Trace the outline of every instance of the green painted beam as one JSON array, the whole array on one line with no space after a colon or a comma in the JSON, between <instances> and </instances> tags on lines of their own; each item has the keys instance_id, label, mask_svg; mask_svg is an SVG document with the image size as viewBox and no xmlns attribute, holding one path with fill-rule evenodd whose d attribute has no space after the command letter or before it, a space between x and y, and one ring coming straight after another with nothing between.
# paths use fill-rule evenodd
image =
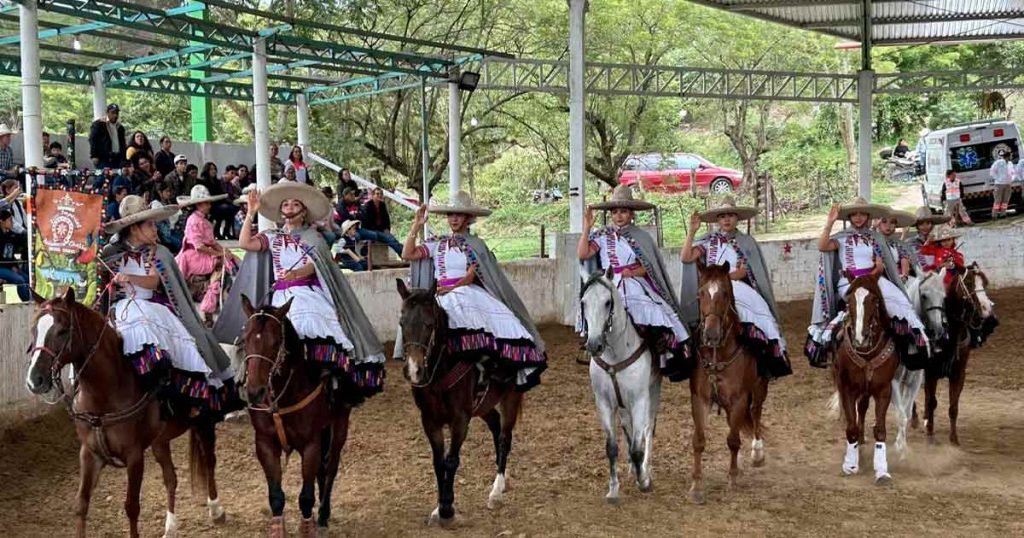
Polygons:
<instances>
[{"instance_id":1,"label":"green painted beam","mask_svg":"<svg viewBox=\"0 0 1024 538\"><path fill-rule=\"evenodd\" d=\"M320 98L309 101L309 106L341 102L397 91L420 88L422 82L412 82L399 85L380 88L359 92L342 94L330 97Z\"/></svg>"},{"instance_id":2,"label":"green painted beam","mask_svg":"<svg viewBox=\"0 0 1024 538\"><path fill-rule=\"evenodd\" d=\"M191 139L195 142L203 142L215 139L214 128L214 118L212 100L204 96L190 96L190 103ZM203 67L203 57L199 55L189 55L188 62L192 68L189 71L189 79L199 80L206 76L207 72ZM209 17L209 10L203 9L202 11L190 14L188 17L206 21ZM238 57L240 59L247 54L241 52L230 56ZM190 41L190 45L198 45L197 41Z\"/></svg>"},{"instance_id":3,"label":"green painted beam","mask_svg":"<svg viewBox=\"0 0 1024 538\"><path fill-rule=\"evenodd\" d=\"M101 70L108 71L130 67L150 64L167 60L176 60L180 61L182 57L190 56L194 54L214 50L214 45L192 45L181 49L162 52L146 56L132 58L127 60L106 64L101 66Z\"/></svg>"},{"instance_id":4,"label":"green painted beam","mask_svg":"<svg viewBox=\"0 0 1024 538\"><path fill-rule=\"evenodd\" d=\"M88 33L116 26L113 23L93 22L76 25L45 29L38 32L38 38L41 40L53 38L62 35L70 35ZM203 6L199 3L198 7L191 5L183 6L166 10L164 13L171 16L180 15L203 9ZM0 45L20 42L20 35L14 35L0 38ZM41 11L46 9L45 5L41 2L39 8ZM142 17L139 16L134 19L138 20Z\"/></svg>"},{"instance_id":5,"label":"green painted beam","mask_svg":"<svg viewBox=\"0 0 1024 538\"><path fill-rule=\"evenodd\" d=\"M143 79L147 77L171 75L172 74L188 70L195 70L200 73L205 73L201 69L208 67L216 66L251 57L251 54L238 53L213 59L201 61L193 64L187 63L183 63L180 65L158 70L145 71L136 73L133 71L126 71L120 76L112 76L108 81L108 86L114 86L127 84L135 80ZM120 69L113 69L109 71L115 71L120 73ZM191 76L199 80L203 80L203 82L212 82L201 79Z\"/></svg>"},{"instance_id":6,"label":"green painted beam","mask_svg":"<svg viewBox=\"0 0 1024 538\"><path fill-rule=\"evenodd\" d=\"M316 64L317 62L306 60L284 64L273 64L267 66L267 73L276 73L298 68L305 67ZM246 78L252 75L252 69L245 69L247 70L238 71L231 73L215 75L204 78L202 82L217 82L224 81L236 78Z\"/></svg>"},{"instance_id":7,"label":"green painted beam","mask_svg":"<svg viewBox=\"0 0 1024 538\"><path fill-rule=\"evenodd\" d=\"M334 84L313 86L306 88L305 92L309 98L310 104L323 104L348 100L356 98L367 97L383 93L420 87L418 77L397 73L389 73L385 75L353 78ZM475 54L456 59L454 63L460 66L479 61L484 58L480 55Z\"/></svg>"}]
</instances>

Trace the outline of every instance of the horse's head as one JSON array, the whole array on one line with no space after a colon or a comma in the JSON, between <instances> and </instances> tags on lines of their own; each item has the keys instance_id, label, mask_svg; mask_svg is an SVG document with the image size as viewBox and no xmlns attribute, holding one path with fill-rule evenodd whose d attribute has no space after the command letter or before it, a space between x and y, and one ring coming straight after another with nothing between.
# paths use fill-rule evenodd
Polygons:
<instances>
[{"instance_id":1,"label":"horse's head","mask_svg":"<svg viewBox=\"0 0 1024 538\"><path fill-rule=\"evenodd\" d=\"M272 385L272 378L281 373L286 367L288 335L295 332L286 317L291 305L291 299L280 307L266 306L258 308L254 307L248 297L242 294L242 309L248 319L244 327L242 339L245 356L243 364L244 372L244 393L249 404L256 405L264 401L269 394L271 399L275 398Z\"/></svg>"},{"instance_id":2,"label":"horse's head","mask_svg":"<svg viewBox=\"0 0 1024 538\"><path fill-rule=\"evenodd\" d=\"M946 270L944 267L938 274L930 273L917 279L917 299L919 303L919 310L926 326L926 332L930 338L941 339L947 330L948 322L945 306L946 291L943 284ZM915 292L908 287L908 293L913 296Z\"/></svg>"},{"instance_id":3,"label":"horse's head","mask_svg":"<svg viewBox=\"0 0 1024 538\"><path fill-rule=\"evenodd\" d=\"M26 382L27 387L33 394L44 394L52 390L54 378L63 367L79 358L83 350L73 344L74 335L80 335L82 330L76 329L75 314L78 306L73 289L69 288L63 296L47 300L33 292L33 298L37 306L32 331L33 347L28 351L31 357Z\"/></svg>"},{"instance_id":4,"label":"horse's head","mask_svg":"<svg viewBox=\"0 0 1024 538\"><path fill-rule=\"evenodd\" d=\"M993 316L994 310L994 303L987 297L987 289L989 282L987 276L980 268L975 261L968 269L964 277L964 284L968 291L972 296L982 319L987 319Z\"/></svg>"},{"instance_id":5,"label":"horse's head","mask_svg":"<svg viewBox=\"0 0 1024 538\"><path fill-rule=\"evenodd\" d=\"M728 335L733 329L735 324L733 291L730 275L730 266L728 262L722 265L698 266L700 287L699 292L699 305L701 316L701 344L708 347L716 348L721 346Z\"/></svg>"},{"instance_id":6,"label":"horse's head","mask_svg":"<svg viewBox=\"0 0 1024 538\"><path fill-rule=\"evenodd\" d=\"M397 289L403 300L400 317L400 326L402 338L402 353L405 359L404 376L414 386L424 386L431 382L441 357L441 352L447 343L447 315L436 299L437 286L436 281L430 289L409 289L403 279L397 279Z\"/></svg>"},{"instance_id":7,"label":"horse's head","mask_svg":"<svg viewBox=\"0 0 1024 538\"><path fill-rule=\"evenodd\" d=\"M882 336L885 328L889 323L889 317L885 309L884 300L881 290L878 284L879 276L868 275L856 278L849 287L845 298L848 316L846 323L847 330L852 322L853 328L852 334L854 347L859 350L870 349Z\"/></svg>"},{"instance_id":8,"label":"horse's head","mask_svg":"<svg viewBox=\"0 0 1024 538\"><path fill-rule=\"evenodd\" d=\"M583 275L584 281L580 294L580 300L581 316L585 323L586 331L586 349L592 356L598 356L604 351L607 335L613 326L617 292L613 283L613 272L610 268L607 272L596 272L592 274Z\"/></svg>"}]
</instances>

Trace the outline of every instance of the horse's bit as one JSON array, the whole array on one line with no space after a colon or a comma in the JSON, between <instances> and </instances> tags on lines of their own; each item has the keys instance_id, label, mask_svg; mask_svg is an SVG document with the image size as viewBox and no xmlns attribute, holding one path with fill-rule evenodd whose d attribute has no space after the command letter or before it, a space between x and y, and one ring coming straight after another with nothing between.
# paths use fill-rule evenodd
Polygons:
<instances>
[{"instance_id":1,"label":"horse's bit","mask_svg":"<svg viewBox=\"0 0 1024 538\"><path fill-rule=\"evenodd\" d=\"M422 388L431 385L439 367L440 360L433 361L433 369L430 368L430 358L434 351L437 333L437 329L431 332L430 338L426 345L419 342L403 342L403 356L407 356L406 351L411 347L416 347L424 350L424 368L428 370L429 374L426 381L422 383L415 383L410 381L411 386L418 388Z\"/></svg>"}]
</instances>

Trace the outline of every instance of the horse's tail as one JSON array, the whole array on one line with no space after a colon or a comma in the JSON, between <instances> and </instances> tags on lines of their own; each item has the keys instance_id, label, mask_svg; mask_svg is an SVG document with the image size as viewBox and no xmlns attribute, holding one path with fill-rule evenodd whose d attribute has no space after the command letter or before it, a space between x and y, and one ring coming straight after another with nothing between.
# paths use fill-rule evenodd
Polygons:
<instances>
[{"instance_id":1,"label":"horse's tail","mask_svg":"<svg viewBox=\"0 0 1024 538\"><path fill-rule=\"evenodd\" d=\"M201 499L208 494L209 468L208 461L214 455L206 453L208 448L212 451L215 432L213 423L209 421L199 421L191 426L189 432L190 443L189 460L190 486L193 495ZM205 444L209 442L209 448Z\"/></svg>"},{"instance_id":2,"label":"horse's tail","mask_svg":"<svg viewBox=\"0 0 1024 538\"><path fill-rule=\"evenodd\" d=\"M840 417L840 397L838 389L832 394L826 407L826 416L834 420L838 420Z\"/></svg>"}]
</instances>

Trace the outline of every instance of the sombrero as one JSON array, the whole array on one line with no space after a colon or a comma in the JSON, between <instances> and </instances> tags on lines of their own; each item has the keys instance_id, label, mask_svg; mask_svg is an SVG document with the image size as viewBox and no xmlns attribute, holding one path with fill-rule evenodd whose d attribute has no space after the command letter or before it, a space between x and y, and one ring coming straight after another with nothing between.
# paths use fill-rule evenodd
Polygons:
<instances>
[{"instance_id":1,"label":"sombrero","mask_svg":"<svg viewBox=\"0 0 1024 538\"><path fill-rule=\"evenodd\" d=\"M342 223L341 227L341 231L342 235L346 234L348 230L354 226L359 226L361 223L357 220L347 220Z\"/></svg>"},{"instance_id":2,"label":"sombrero","mask_svg":"<svg viewBox=\"0 0 1024 538\"><path fill-rule=\"evenodd\" d=\"M914 225L915 226L923 222L930 222L934 224L945 224L951 220L951 216L941 215L934 215L928 207L921 206L916 212Z\"/></svg>"},{"instance_id":3,"label":"sombrero","mask_svg":"<svg viewBox=\"0 0 1024 538\"><path fill-rule=\"evenodd\" d=\"M912 226L916 224L917 218L915 214L905 211L890 209L887 215L882 215L894 221L896 227L900 228Z\"/></svg>"},{"instance_id":4,"label":"sombrero","mask_svg":"<svg viewBox=\"0 0 1024 538\"><path fill-rule=\"evenodd\" d=\"M0 136L11 135L16 134L18 131L13 130L5 123L0 123Z\"/></svg>"},{"instance_id":5,"label":"sombrero","mask_svg":"<svg viewBox=\"0 0 1024 538\"><path fill-rule=\"evenodd\" d=\"M471 196L467 193L460 190L454 194L448 202L443 204L436 204L432 202L429 208L429 213L440 214L463 214L481 217L490 215L493 212L489 209L476 205Z\"/></svg>"},{"instance_id":6,"label":"sombrero","mask_svg":"<svg viewBox=\"0 0 1024 538\"><path fill-rule=\"evenodd\" d=\"M260 194L259 214L275 222L279 222L283 220L280 210L283 201L291 199L298 200L306 208L308 220L312 222L323 220L329 216L332 210L330 202L318 189L303 183L288 181L282 181L268 188Z\"/></svg>"},{"instance_id":7,"label":"sombrero","mask_svg":"<svg viewBox=\"0 0 1024 538\"><path fill-rule=\"evenodd\" d=\"M737 206L735 199L732 195L725 195L720 201L717 207L711 209L700 214L701 222L712 223L717 222L718 217L725 214L735 214L740 221L747 220L756 216L757 212L755 208L747 206Z\"/></svg>"},{"instance_id":8,"label":"sombrero","mask_svg":"<svg viewBox=\"0 0 1024 538\"><path fill-rule=\"evenodd\" d=\"M889 208L883 205L869 203L863 197L857 197L850 203L841 205L838 217L843 220L848 220L851 215L857 213L864 213L868 214L870 218L879 218L888 214Z\"/></svg>"},{"instance_id":9,"label":"sombrero","mask_svg":"<svg viewBox=\"0 0 1024 538\"><path fill-rule=\"evenodd\" d=\"M166 205L159 208L151 208L142 197L135 195L127 195L119 204L120 219L107 223L103 229L109 234L114 234L134 224L152 220L156 221L168 219L180 209L177 205Z\"/></svg>"},{"instance_id":10,"label":"sombrero","mask_svg":"<svg viewBox=\"0 0 1024 538\"><path fill-rule=\"evenodd\" d=\"M590 208L601 210L609 210L621 208L639 211L655 209L655 205L645 201L634 199L631 187L624 185L618 185L613 191L611 196L607 201L591 204Z\"/></svg>"},{"instance_id":11,"label":"sombrero","mask_svg":"<svg viewBox=\"0 0 1024 538\"><path fill-rule=\"evenodd\" d=\"M232 202L234 205L239 206L248 202L248 194L252 191L256 189L255 183L251 183L242 189L240 196Z\"/></svg>"},{"instance_id":12,"label":"sombrero","mask_svg":"<svg viewBox=\"0 0 1024 538\"><path fill-rule=\"evenodd\" d=\"M942 225L936 230L931 238L931 242L938 243L944 240L960 238L962 234L957 230L947 225Z\"/></svg>"},{"instance_id":13,"label":"sombrero","mask_svg":"<svg viewBox=\"0 0 1024 538\"><path fill-rule=\"evenodd\" d=\"M227 194L212 196L205 185L196 185L192 187L189 196L181 196L177 197L177 202L180 207L185 207L206 202L216 202L227 198Z\"/></svg>"}]
</instances>

